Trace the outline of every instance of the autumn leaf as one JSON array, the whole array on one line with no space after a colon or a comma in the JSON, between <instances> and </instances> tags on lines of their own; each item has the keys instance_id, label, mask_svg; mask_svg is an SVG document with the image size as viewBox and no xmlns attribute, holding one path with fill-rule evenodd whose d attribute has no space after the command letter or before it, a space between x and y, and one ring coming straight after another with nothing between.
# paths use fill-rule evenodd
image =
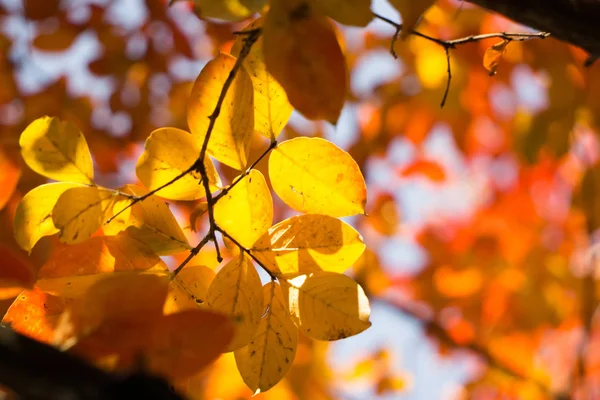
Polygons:
<instances>
[{"instance_id":1,"label":"autumn leaf","mask_svg":"<svg viewBox=\"0 0 600 400\"><path fill-rule=\"evenodd\" d=\"M208 151L214 158L227 165L238 170L244 169L247 163L250 141L254 128L254 104L252 80L244 68L238 70L228 91L213 127L208 145ZM187 114L187 119L193 138L200 149L204 141L210 124L210 117L215 109L222 89L228 77L236 62L236 58L221 52L217 57L207 63L200 73L193 86L188 103Z\"/></svg>"},{"instance_id":2,"label":"autumn leaf","mask_svg":"<svg viewBox=\"0 0 600 400\"><path fill-rule=\"evenodd\" d=\"M3 260L0 264L0 300L13 298L25 289L31 288L35 280L35 273L29 261L6 245L0 243L0 260Z\"/></svg>"},{"instance_id":3,"label":"autumn leaf","mask_svg":"<svg viewBox=\"0 0 600 400\"><path fill-rule=\"evenodd\" d=\"M193 0L194 4L194 10L197 15L202 18L207 17L221 19L229 21L238 21L247 18L258 11L266 4L266 0Z\"/></svg>"},{"instance_id":4,"label":"autumn leaf","mask_svg":"<svg viewBox=\"0 0 600 400\"><path fill-rule=\"evenodd\" d=\"M115 236L105 237L107 236L94 237L83 243L66 246L52 254L39 271L36 284L42 289L50 293L72 298L80 296L94 283L102 278L116 274L139 276L141 272L163 276L168 274L167 266L157 255L141 242L130 237L125 232Z\"/></svg>"},{"instance_id":5,"label":"autumn leaf","mask_svg":"<svg viewBox=\"0 0 600 400\"><path fill-rule=\"evenodd\" d=\"M58 118L42 117L31 123L21 135L19 142L23 158L29 167L36 172L51 179L89 184L93 182L93 167L92 160L87 143L83 135L77 127L68 121L61 122Z\"/></svg>"},{"instance_id":6,"label":"autumn leaf","mask_svg":"<svg viewBox=\"0 0 600 400\"><path fill-rule=\"evenodd\" d=\"M78 187L82 184L59 182L42 185L33 189L26 194L18 205L15 215L14 224L14 230L15 238L20 247L30 253L34 246L42 237L51 235L59 232L52 219L52 212L58 200L63 193L70 189Z\"/></svg>"},{"instance_id":7,"label":"autumn leaf","mask_svg":"<svg viewBox=\"0 0 600 400\"><path fill-rule=\"evenodd\" d=\"M119 195L115 191L95 186L89 186L85 187L77 187L68 189L60 195L52 211L52 219L54 224L59 230L59 238L62 242L70 244L80 243L90 238L91 235L99 229L112 213L112 208Z\"/></svg>"},{"instance_id":8,"label":"autumn leaf","mask_svg":"<svg viewBox=\"0 0 600 400\"><path fill-rule=\"evenodd\" d=\"M363 290L356 282L346 275L331 272L321 271L310 274L301 275L289 280L284 280L282 284L287 296L287 302L292 318L301 331L312 338L320 340L337 340L358 334L372 325L369 320L370 312L369 302Z\"/></svg>"},{"instance_id":9,"label":"autumn leaf","mask_svg":"<svg viewBox=\"0 0 600 400\"><path fill-rule=\"evenodd\" d=\"M364 27L373 19L373 15L371 11L371 0L320 0L313 3L321 12L327 15L341 24Z\"/></svg>"},{"instance_id":10,"label":"autumn leaf","mask_svg":"<svg viewBox=\"0 0 600 400\"><path fill-rule=\"evenodd\" d=\"M417 25L421 16L435 3L435 0L389 0L390 4L396 8L400 13L402 18L402 26L401 37L405 38L410 35Z\"/></svg>"},{"instance_id":11,"label":"autumn leaf","mask_svg":"<svg viewBox=\"0 0 600 400\"><path fill-rule=\"evenodd\" d=\"M507 45L511 42L507 40L503 40L491 46L485 52L483 60L483 64L491 77L496 74L501 59L506 50Z\"/></svg>"},{"instance_id":12,"label":"autumn leaf","mask_svg":"<svg viewBox=\"0 0 600 400\"><path fill-rule=\"evenodd\" d=\"M154 190L169 182L189 169L196 162L200 153L201 143L197 143L194 137L187 132L174 128L163 128L153 131L146 141L144 151L138 160L136 168L137 175L141 182L150 190ZM206 196L202 185L200 171L192 171L177 181L157 192L158 196L174 200L195 200ZM211 160L207 156L205 163L211 189L218 189L222 184Z\"/></svg>"},{"instance_id":13,"label":"autumn leaf","mask_svg":"<svg viewBox=\"0 0 600 400\"><path fill-rule=\"evenodd\" d=\"M271 140L275 140L287 123L292 113L293 109L287 98L285 91L277 81L267 70L265 65L263 47L263 40L260 36L250 50L243 63L243 67L248 73L252 80L254 92L254 131ZM245 35L239 35L233 45L232 52L233 56L238 56L244 44ZM262 27L263 19L258 19L243 29L246 31Z\"/></svg>"},{"instance_id":14,"label":"autumn leaf","mask_svg":"<svg viewBox=\"0 0 600 400\"><path fill-rule=\"evenodd\" d=\"M267 268L276 276L294 275L324 270L324 271L343 272L353 264L360 256L365 248L362 238L355 229L346 223L338 219L324 215L308 214L289 218L275 225L252 246L251 253Z\"/></svg>"},{"instance_id":15,"label":"autumn leaf","mask_svg":"<svg viewBox=\"0 0 600 400\"><path fill-rule=\"evenodd\" d=\"M26 290L20 293L7 311L1 322L4 325L8 326L13 330L37 340L46 343L51 343L53 336L55 327L61 314L72 301L71 299L55 296L44 292L37 287L30 290Z\"/></svg>"},{"instance_id":16,"label":"autumn leaf","mask_svg":"<svg viewBox=\"0 0 600 400\"><path fill-rule=\"evenodd\" d=\"M132 237L144 243L159 255L170 255L192 249L184 233L170 210L168 205L155 196L151 196L134 205L120 216L125 215L123 219L114 219L108 224L104 225L103 230L106 235L113 235L124 230ZM126 185L121 192L140 197L146 195L148 191L138 186L132 185ZM129 204L130 200L126 199L121 202L114 202L113 213L118 212Z\"/></svg>"},{"instance_id":17,"label":"autumn leaf","mask_svg":"<svg viewBox=\"0 0 600 400\"><path fill-rule=\"evenodd\" d=\"M169 283L168 288L168 295L164 307L165 314L170 314L189 309L194 309L207 306L207 296L209 288L216 275L212 269L202 265L195 265L193 266L187 266L180 271Z\"/></svg>"},{"instance_id":18,"label":"autumn leaf","mask_svg":"<svg viewBox=\"0 0 600 400\"><path fill-rule=\"evenodd\" d=\"M284 89L291 104L307 118L313 120L324 119L334 124L337 122L345 101L348 88L348 72L346 62L331 23L313 7L312 3L301 0L272 0L270 12L266 16L264 27L263 50L267 69Z\"/></svg>"},{"instance_id":19,"label":"autumn leaf","mask_svg":"<svg viewBox=\"0 0 600 400\"><path fill-rule=\"evenodd\" d=\"M230 316L236 327L236 332L226 351L232 351L246 345L252 340L260 322L263 311L263 290L259 276L248 257L243 253L229 262L219 271L208 289L207 300L209 308Z\"/></svg>"},{"instance_id":20,"label":"autumn leaf","mask_svg":"<svg viewBox=\"0 0 600 400\"><path fill-rule=\"evenodd\" d=\"M225 196L218 201L214 208L215 220L219 227L227 232L244 247L249 247L271 227L273 218L273 201L265 179L261 172L253 169L248 175L237 177L235 181L239 180Z\"/></svg>"},{"instance_id":21,"label":"autumn leaf","mask_svg":"<svg viewBox=\"0 0 600 400\"><path fill-rule=\"evenodd\" d=\"M364 213L366 202L366 187L364 179L357 164L350 155L330 142L320 138L299 137L280 143L272 152L269 159L269 176L275 192L287 205L299 211L309 213L319 213L339 217Z\"/></svg>"},{"instance_id":22,"label":"autumn leaf","mask_svg":"<svg viewBox=\"0 0 600 400\"><path fill-rule=\"evenodd\" d=\"M426 160L417 160L402 168L399 174L402 177L411 177L415 175L421 174L425 176L429 179L434 182L444 182L446 179L446 174L443 168L438 162Z\"/></svg>"},{"instance_id":23,"label":"autumn leaf","mask_svg":"<svg viewBox=\"0 0 600 400\"><path fill-rule=\"evenodd\" d=\"M281 380L288 372L294 360L298 343L298 331L289 314L281 289L277 283L269 282L263 289L267 314L262 318L255 336L250 343L234 352L237 366L244 381L254 393L267 391Z\"/></svg>"}]
</instances>

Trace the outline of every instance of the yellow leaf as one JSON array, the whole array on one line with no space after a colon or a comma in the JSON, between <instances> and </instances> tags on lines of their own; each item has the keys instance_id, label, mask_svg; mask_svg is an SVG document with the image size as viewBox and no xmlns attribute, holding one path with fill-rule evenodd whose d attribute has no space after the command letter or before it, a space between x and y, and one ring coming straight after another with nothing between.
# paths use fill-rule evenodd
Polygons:
<instances>
[{"instance_id":1,"label":"yellow leaf","mask_svg":"<svg viewBox=\"0 0 600 400\"><path fill-rule=\"evenodd\" d=\"M312 120L323 119L335 124L342 110L348 89L348 71L345 59L332 26L328 19L312 8L312 3L302 0L272 0L270 10L265 19L263 46L266 68L286 91L290 103L307 118Z\"/></svg>"},{"instance_id":2,"label":"yellow leaf","mask_svg":"<svg viewBox=\"0 0 600 400\"><path fill-rule=\"evenodd\" d=\"M86 141L82 133L75 125L68 121L61 122L58 118L45 116L38 119L31 123L21 135L19 141L22 156L29 167L36 172L48 178L56 180L84 183L93 183L93 167L91 155Z\"/></svg>"},{"instance_id":3,"label":"yellow leaf","mask_svg":"<svg viewBox=\"0 0 600 400\"><path fill-rule=\"evenodd\" d=\"M484 67L488 70L490 77L496 74L502 56L505 52L508 44L510 42L506 40L502 40L488 48L484 54L483 63Z\"/></svg>"},{"instance_id":4,"label":"yellow leaf","mask_svg":"<svg viewBox=\"0 0 600 400\"><path fill-rule=\"evenodd\" d=\"M194 10L199 17L203 18L207 17L212 18L222 19L230 21L238 21L246 18L257 12L266 4L266 0L194 0Z\"/></svg>"},{"instance_id":5,"label":"yellow leaf","mask_svg":"<svg viewBox=\"0 0 600 400\"><path fill-rule=\"evenodd\" d=\"M349 154L328 141L320 138L299 137L279 144L271 153L269 161L269 176L274 189L277 194L287 205L296 210L308 213L319 213L337 217L347 216L364 213L366 202L366 185L360 169L357 164Z\"/></svg>"},{"instance_id":6,"label":"yellow leaf","mask_svg":"<svg viewBox=\"0 0 600 400\"><path fill-rule=\"evenodd\" d=\"M169 255L179 253L191 249L187 239L181 228L166 203L155 196L151 196L136 204L120 215L126 214L125 218L113 220L102 228L106 235L115 234L126 229L130 235L145 243L151 249L159 255ZM121 191L125 193L141 197L149 192L145 189L134 185L126 185ZM129 200L114 203L113 213L118 212L129 203Z\"/></svg>"},{"instance_id":7,"label":"yellow leaf","mask_svg":"<svg viewBox=\"0 0 600 400\"><path fill-rule=\"evenodd\" d=\"M214 158L227 165L238 170L246 168L250 142L254 127L253 90L251 78L244 68L239 68L220 109L220 113L215 122L208 145L208 151ZM207 133L210 121L209 117L213 114L224 84L236 62L236 58L224 53L220 53L204 67L195 82L189 97L187 121L197 146L201 147Z\"/></svg>"},{"instance_id":8,"label":"yellow leaf","mask_svg":"<svg viewBox=\"0 0 600 400\"><path fill-rule=\"evenodd\" d=\"M195 309L206 306L207 295L209 287L215 276L215 272L206 266L200 265L194 266L185 266L169 284L169 293L164 306L165 315L188 309Z\"/></svg>"},{"instance_id":9,"label":"yellow leaf","mask_svg":"<svg viewBox=\"0 0 600 400\"><path fill-rule=\"evenodd\" d=\"M84 243L66 246L52 255L39 271L36 285L46 292L71 298L78 297L90 286L101 278L119 273L139 275L141 272L158 275L168 275L168 270L166 265L158 256L142 243L130 237L125 232L116 236L93 237Z\"/></svg>"},{"instance_id":10,"label":"yellow leaf","mask_svg":"<svg viewBox=\"0 0 600 400\"><path fill-rule=\"evenodd\" d=\"M176 128L161 128L152 132L146 141L144 152L137 161L136 172L139 179L148 189L153 190L167 183L193 165L200 155L200 147L189 133ZM199 172L193 171L172 184L157 192L158 196L173 200L196 200L206 195L201 182L201 176ZM221 184L220 179L211 161L207 156L205 163L212 191L218 189Z\"/></svg>"},{"instance_id":11,"label":"yellow leaf","mask_svg":"<svg viewBox=\"0 0 600 400\"><path fill-rule=\"evenodd\" d=\"M59 198L66 190L81 186L80 184L59 182L42 185L33 189L25 195L19 204L15 213L14 226L15 238L20 247L29 253L40 238L60 232L55 226L52 217L52 211Z\"/></svg>"},{"instance_id":12,"label":"yellow leaf","mask_svg":"<svg viewBox=\"0 0 600 400\"><path fill-rule=\"evenodd\" d=\"M106 220L112 211L113 204L118 197L115 191L95 186L87 186L73 188L66 190L58 199L52 212L52 219L56 227L60 230L59 234L59 238L62 242L70 244L80 243L90 238L93 233L97 231Z\"/></svg>"},{"instance_id":13,"label":"yellow leaf","mask_svg":"<svg viewBox=\"0 0 600 400\"><path fill-rule=\"evenodd\" d=\"M264 310L262 286L259 276L251 262L245 254L233 259L219 271L209 288L207 298L209 308L223 313L231 317L236 326L236 332L227 350L232 351L246 345L252 340L260 322Z\"/></svg>"},{"instance_id":14,"label":"yellow leaf","mask_svg":"<svg viewBox=\"0 0 600 400\"><path fill-rule=\"evenodd\" d=\"M292 318L302 332L315 339L332 341L355 335L372 326L369 320L370 312L369 302L363 290L356 282L346 275L322 271L307 275L301 275L291 280L283 281L282 285L287 292L287 301Z\"/></svg>"},{"instance_id":15,"label":"yellow leaf","mask_svg":"<svg viewBox=\"0 0 600 400\"><path fill-rule=\"evenodd\" d=\"M323 270L342 273L360 257L365 248L362 238L356 230L346 223L335 218L323 215L309 214L289 218L275 225L252 246L251 252L258 260L276 276L301 274Z\"/></svg>"},{"instance_id":16,"label":"yellow leaf","mask_svg":"<svg viewBox=\"0 0 600 400\"><path fill-rule=\"evenodd\" d=\"M373 19L373 15L371 11L371 0L318 0L313 3L324 13L341 24L364 27Z\"/></svg>"},{"instance_id":17,"label":"yellow leaf","mask_svg":"<svg viewBox=\"0 0 600 400\"><path fill-rule=\"evenodd\" d=\"M401 37L404 38L411 34L411 33L416 27L419 21L419 19L435 2L435 0L388 0L400 13L402 18L402 26Z\"/></svg>"},{"instance_id":18,"label":"yellow leaf","mask_svg":"<svg viewBox=\"0 0 600 400\"><path fill-rule=\"evenodd\" d=\"M267 314L262 318L254 339L247 345L235 351L236 364L244 381L253 392L263 392L268 390L276 384L286 375L294 360L298 342L298 332L288 312L281 289L277 283L271 282L264 286L265 303L268 309Z\"/></svg>"},{"instance_id":19,"label":"yellow leaf","mask_svg":"<svg viewBox=\"0 0 600 400\"><path fill-rule=\"evenodd\" d=\"M290 118L293 108L289 102L285 91L270 73L266 69L264 58L262 37L260 37L253 46L243 63L244 67L251 77L254 91L254 131L271 140L275 140ZM239 35L234 44L232 50L232 55L237 56L241 50L243 46L245 35ZM243 29L250 30L262 27L262 19L259 19Z\"/></svg>"},{"instance_id":20,"label":"yellow leaf","mask_svg":"<svg viewBox=\"0 0 600 400\"><path fill-rule=\"evenodd\" d=\"M253 170L245 176L222 198L217 203L214 209L215 219L218 226L226 231L244 247L249 247L271 227L273 219L273 204L271 194L264 177L260 171Z\"/></svg>"}]
</instances>

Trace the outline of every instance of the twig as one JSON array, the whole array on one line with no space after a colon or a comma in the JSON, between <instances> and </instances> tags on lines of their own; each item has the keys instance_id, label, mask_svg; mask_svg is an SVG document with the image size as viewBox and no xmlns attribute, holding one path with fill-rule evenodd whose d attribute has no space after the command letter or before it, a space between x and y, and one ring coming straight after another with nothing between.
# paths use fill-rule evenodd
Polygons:
<instances>
[{"instance_id":1,"label":"twig","mask_svg":"<svg viewBox=\"0 0 600 400\"><path fill-rule=\"evenodd\" d=\"M171 276L172 281L182 269L190 262L192 258L196 256L205 245L211 240L211 237L208 233L190 252L186 258L173 272Z\"/></svg>"},{"instance_id":2,"label":"twig","mask_svg":"<svg viewBox=\"0 0 600 400\"><path fill-rule=\"evenodd\" d=\"M252 258L270 277L272 281L275 281L277 277L253 254L252 254L250 250L241 245L238 241L226 232L217 226L216 229L218 231L225 237L232 241L235 245L239 247L240 250L244 252Z\"/></svg>"},{"instance_id":3,"label":"twig","mask_svg":"<svg viewBox=\"0 0 600 400\"><path fill-rule=\"evenodd\" d=\"M276 147L278 143L277 143L276 139L270 143L269 147L240 175L228 186L221 191L218 195L213 198L213 203L215 203L221 198L231 191L237 184L253 170L256 166L270 151Z\"/></svg>"},{"instance_id":4,"label":"twig","mask_svg":"<svg viewBox=\"0 0 600 400\"><path fill-rule=\"evenodd\" d=\"M494 357L486 348L476 343L466 344L462 344L455 341L442 326L435 322L435 318L428 317L420 314L412 307L408 304L404 304L388 298L382 297L373 300L389 306L418 321L425 327L427 331L432 333L436 338L455 349L462 349L467 350L475 354L486 362L490 366L516 379L534 383L542 391L547 394L552 393L546 385L534 378L526 376L515 370Z\"/></svg>"},{"instance_id":5,"label":"twig","mask_svg":"<svg viewBox=\"0 0 600 400\"><path fill-rule=\"evenodd\" d=\"M508 42L515 41L523 41L533 39L544 39L551 35L549 32L518 33L502 32L474 35L469 36L452 40L444 40L427 35L417 31L413 30L411 34L434 43L442 47L445 51L447 63L447 81L443 97L439 107L443 108L446 102L449 92L451 79L450 54L450 50L455 49L457 46L492 38L501 38ZM374 17L389 24L395 28L395 32L392 37L390 52L393 57L397 59L398 56L394 48L402 29L403 25L376 13L372 13Z\"/></svg>"}]
</instances>

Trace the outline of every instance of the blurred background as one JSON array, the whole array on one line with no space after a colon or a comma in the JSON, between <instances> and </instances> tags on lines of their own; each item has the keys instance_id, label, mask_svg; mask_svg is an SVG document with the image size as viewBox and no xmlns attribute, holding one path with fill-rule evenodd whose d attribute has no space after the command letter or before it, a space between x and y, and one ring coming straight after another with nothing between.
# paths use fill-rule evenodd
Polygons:
<instances>
[{"instance_id":1,"label":"blurred background","mask_svg":"<svg viewBox=\"0 0 600 400\"><path fill-rule=\"evenodd\" d=\"M583 67L586 53L551 38L509 44L494 77L481 64L486 49L498 42L497 38L461 45L451 52L452 79L446 105L439 107L448 80L444 48L415 36L395 44L398 60L389 53L394 27L376 19L365 28L337 27L351 72L351 92L338 125L310 122L295 113L279 139L307 136L322 136L353 154L368 181L368 215L345 219L361 232L369 248L350 272L372 297L372 328L355 337L327 344L302 337L292 372L276 387L257 399L493 399L600 398L600 340L596 310L598 294L595 240L600 222L598 147L600 116L600 66ZM55 238L42 239L29 258L14 242L11 223L21 196L45 180L27 168L19 156L18 136L31 121L45 114L71 120L83 131L93 154L98 184L114 188L137 181L134 167L147 136L156 128L170 126L186 129L186 102L194 80L204 65L219 51L229 52L235 38L232 33L248 24L199 20L189 3L155 0L0 0L0 260L41 266L57 242ZM418 30L434 37L452 39L489 32L527 32L532 30L463 2L442 0L427 13ZM238 374L232 354L227 354L193 383L189 391L198 399L242 399L251 396ZM201 237L190 229L189 218L195 204L184 203L171 205L192 244ZM401 16L384 0L373 0L372 10L398 23ZM207 247L193 261L217 268L214 251ZM276 197L275 222L294 214ZM256 136L251 160L262 153L266 143ZM236 172L222 166L222 175L230 182ZM175 256L167 261L174 267L181 260ZM3 314L11 302L3 302L0 310ZM257 167L266 173L266 162Z\"/></svg>"}]
</instances>

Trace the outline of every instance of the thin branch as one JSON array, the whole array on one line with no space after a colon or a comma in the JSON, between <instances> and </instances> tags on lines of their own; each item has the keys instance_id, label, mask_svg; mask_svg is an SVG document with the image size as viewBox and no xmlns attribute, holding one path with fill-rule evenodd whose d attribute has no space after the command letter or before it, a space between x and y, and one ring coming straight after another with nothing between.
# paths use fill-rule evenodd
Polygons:
<instances>
[{"instance_id":1,"label":"thin branch","mask_svg":"<svg viewBox=\"0 0 600 400\"><path fill-rule=\"evenodd\" d=\"M219 199L223 197L228 193L245 177L254 169L257 165L270 151L276 147L278 143L274 139L270 144L266 150L240 175L228 186L221 191L218 195L213 198L213 203L216 203Z\"/></svg>"},{"instance_id":2,"label":"thin branch","mask_svg":"<svg viewBox=\"0 0 600 400\"><path fill-rule=\"evenodd\" d=\"M544 39L551 35L549 32L516 33L502 32L474 35L469 36L452 40L444 40L427 35L417 31L413 30L411 34L429 41L442 47L445 51L447 63L447 82L440 106L443 108L448 97L451 79L450 55L450 51L460 45L476 42L487 39L494 38L501 38L508 42L515 41L521 42L532 39ZM395 33L392 35L390 53L397 60L398 56L395 50L395 44L397 41L403 25L377 13L372 13L375 18L387 23L395 28ZM593 63L593 59L589 64L586 60L586 65Z\"/></svg>"},{"instance_id":3,"label":"thin branch","mask_svg":"<svg viewBox=\"0 0 600 400\"><path fill-rule=\"evenodd\" d=\"M200 251L211 239L211 237L208 233L190 252L186 258L173 272L171 276L172 281L177 275Z\"/></svg>"},{"instance_id":4,"label":"thin branch","mask_svg":"<svg viewBox=\"0 0 600 400\"><path fill-rule=\"evenodd\" d=\"M248 249L242 245L234 238L225 231L217 226L216 230L220 232L223 236L227 238L240 248L240 250L244 252L252 258L270 277L273 282L277 277Z\"/></svg>"},{"instance_id":5,"label":"thin branch","mask_svg":"<svg viewBox=\"0 0 600 400\"><path fill-rule=\"evenodd\" d=\"M473 353L482 359L491 367L498 370L511 377L520 380L534 383L541 391L547 394L551 393L550 389L543 383L532 377L526 376L515 370L510 366L497 359L484 347L476 343L465 344L459 343L451 337L447 331L432 318L423 315L415 310L411 305L399 302L385 297L373 299L378 302L392 307L407 316L420 322L428 332L432 333L438 340L455 349L467 350Z\"/></svg>"}]
</instances>

